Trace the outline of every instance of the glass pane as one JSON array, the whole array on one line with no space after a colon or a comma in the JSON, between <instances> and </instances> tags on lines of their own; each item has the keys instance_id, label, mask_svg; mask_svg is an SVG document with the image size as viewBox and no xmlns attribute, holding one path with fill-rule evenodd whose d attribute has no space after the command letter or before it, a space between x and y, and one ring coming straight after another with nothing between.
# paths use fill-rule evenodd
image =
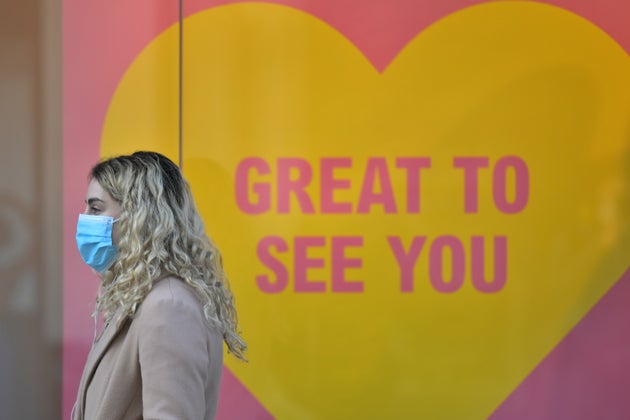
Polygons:
<instances>
[{"instance_id":1,"label":"glass pane","mask_svg":"<svg viewBox=\"0 0 630 420\"><path fill-rule=\"evenodd\" d=\"M61 316L62 298L61 275L61 208L62 204L61 173L61 5L59 0L43 1L26 0L3 3L0 24L0 125L2 151L0 160L0 419L55 419L61 416L61 349L62 337Z\"/></svg>"}]
</instances>

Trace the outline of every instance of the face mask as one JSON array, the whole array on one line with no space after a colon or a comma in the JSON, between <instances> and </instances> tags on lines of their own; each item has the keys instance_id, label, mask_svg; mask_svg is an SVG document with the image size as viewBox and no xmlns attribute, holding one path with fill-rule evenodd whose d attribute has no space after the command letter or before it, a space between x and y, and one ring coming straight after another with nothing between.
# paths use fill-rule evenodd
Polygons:
<instances>
[{"instance_id":1,"label":"face mask","mask_svg":"<svg viewBox=\"0 0 630 420\"><path fill-rule=\"evenodd\" d=\"M118 251L118 247L112 243L112 225L120 219L115 220L111 217L80 214L77 224L76 240L79 251L84 262L101 274L108 269L114 261Z\"/></svg>"}]
</instances>

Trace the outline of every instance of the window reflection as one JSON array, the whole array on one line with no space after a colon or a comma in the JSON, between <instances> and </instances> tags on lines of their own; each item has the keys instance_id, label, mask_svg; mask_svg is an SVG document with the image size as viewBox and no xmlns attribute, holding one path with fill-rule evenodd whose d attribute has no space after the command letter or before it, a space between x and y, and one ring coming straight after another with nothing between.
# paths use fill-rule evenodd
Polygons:
<instances>
[{"instance_id":1,"label":"window reflection","mask_svg":"<svg viewBox=\"0 0 630 420\"><path fill-rule=\"evenodd\" d=\"M61 208L62 199L61 178L61 1L23 0L17 2L4 2L0 19L0 133L2 151L0 155L0 419L55 419L61 416Z\"/></svg>"}]
</instances>

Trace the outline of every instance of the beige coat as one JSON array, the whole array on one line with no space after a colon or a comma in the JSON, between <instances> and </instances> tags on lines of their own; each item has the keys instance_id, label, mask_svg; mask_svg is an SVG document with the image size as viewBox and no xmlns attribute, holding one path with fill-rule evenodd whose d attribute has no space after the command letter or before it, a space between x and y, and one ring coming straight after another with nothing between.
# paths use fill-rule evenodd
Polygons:
<instances>
[{"instance_id":1,"label":"beige coat","mask_svg":"<svg viewBox=\"0 0 630 420\"><path fill-rule=\"evenodd\" d=\"M216 412L222 368L223 347L221 335L208 327L204 317L201 304L187 284L177 278L169 277L157 282L138 309L135 316L105 327L101 336L95 343L89 354L80 384L73 420L162 419L174 419L189 420L213 419Z\"/></svg>"}]
</instances>

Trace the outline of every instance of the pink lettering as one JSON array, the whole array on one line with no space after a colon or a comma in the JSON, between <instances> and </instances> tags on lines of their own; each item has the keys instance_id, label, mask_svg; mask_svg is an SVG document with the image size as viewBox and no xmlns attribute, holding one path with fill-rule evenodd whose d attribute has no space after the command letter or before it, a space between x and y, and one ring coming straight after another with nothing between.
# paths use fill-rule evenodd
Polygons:
<instances>
[{"instance_id":1,"label":"pink lettering","mask_svg":"<svg viewBox=\"0 0 630 420\"><path fill-rule=\"evenodd\" d=\"M314 213L314 208L311 200L305 189L310 183L312 178L312 170L309 162L304 159L298 158L279 158L277 163L278 203L278 207L277 211L281 214L290 212L290 203L291 193L293 193L298 202L301 212L307 214ZM291 174L293 170L297 171L297 178L291 180Z\"/></svg>"},{"instance_id":2,"label":"pink lettering","mask_svg":"<svg viewBox=\"0 0 630 420\"><path fill-rule=\"evenodd\" d=\"M294 290L297 292L326 292L326 286L324 281L308 280L308 270L311 268L324 268L324 259L320 258L312 258L308 256L308 252L309 248L317 247L320 248L325 246L326 242L325 237L295 237L294 242L294 275L295 279Z\"/></svg>"},{"instance_id":3,"label":"pink lettering","mask_svg":"<svg viewBox=\"0 0 630 420\"><path fill-rule=\"evenodd\" d=\"M478 213L478 170L481 168L487 168L489 164L489 159L486 157L455 157L453 161L453 167L464 169L464 209L466 213Z\"/></svg>"},{"instance_id":4,"label":"pink lettering","mask_svg":"<svg viewBox=\"0 0 630 420\"><path fill-rule=\"evenodd\" d=\"M279 253L288 252L288 246L284 239L278 236L267 236L260 240L257 247L257 255L260 261L275 274L276 278L275 282L271 280L269 276L265 274L256 276L256 282L260 290L266 293L278 293L283 291L287 285L289 280L287 270L283 263L270 254L270 250L273 246Z\"/></svg>"},{"instance_id":5,"label":"pink lettering","mask_svg":"<svg viewBox=\"0 0 630 420\"><path fill-rule=\"evenodd\" d=\"M320 190L321 212L325 214L335 213L340 214L348 214L352 212L352 204L348 202L334 202L334 194L335 190L344 189L349 189L351 186L350 180L344 179L338 179L334 177L334 171L338 168L352 168L352 158L322 158L320 161Z\"/></svg>"},{"instance_id":6,"label":"pink lettering","mask_svg":"<svg viewBox=\"0 0 630 420\"><path fill-rule=\"evenodd\" d=\"M493 173L493 196L496 208L504 213L513 214L521 211L527 206L529 195L529 178L528 167L522 158L515 156L507 156L502 158L496 163ZM507 172L511 167L515 178L514 199L511 203L507 198L507 190L506 186Z\"/></svg>"},{"instance_id":7,"label":"pink lettering","mask_svg":"<svg viewBox=\"0 0 630 420\"><path fill-rule=\"evenodd\" d=\"M431 159L428 157L410 157L406 158L402 157L396 159L396 166L401 169L405 169L406 173L406 185L407 203L406 208L408 213L412 214L416 213L420 213L421 206L420 201L421 184L420 181L420 172L422 168L431 168Z\"/></svg>"},{"instance_id":8,"label":"pink lettering","mask_svg":"<svg viewBox=\"0 0 630 420\"><path fill-rule=\"evenodd\" d=\"M406 293L414 291L414 280L413 276L416 263L426 240L426 236L414 236L408 252L405 251L400 237L394 236L388 236L387 239L398 264L400 272L400 291Z\"/></svg>"},{"instance_id":9,"label":"pink lettering","mask_svg":"<svg viewBox=\"0 0 630 420\"><path fill-rule=\"evenodd\" d=\"M485 257L484 246L484 237L480 236L473 236L471 239L471 271L472 283L477 290L484 293L495 293L503 289L506 283L507 277L507 236L498 236L494 237L494 276L492 280L488 280L485 275L484 262Z\"/></svg>"},{"instance_id":10,"label":"pink lettering","mask_svg":"<svg viewBox=\"0 0 630 420\"><path fill-rule=\"evenodd\" d=\"M332 292L351 292L349 293L363 292L364 288L363 282L359 281L350 281L345 278L345 270L349 268L362 268L362 260L359 258L349 258L345 256L345 249L348 247L363 247L363 237L332 237Z\"/></svg>"},{"instance_id":11,"label":"pink lettering","mask_svg":"<svg viewBox=\"0 0 630 420\"><path fill-rule=\"evenodd\" d=\"M396 213L397 210L390 177L385 158L375 158L368 158L366 170L360 195L357 210L358 213L369 213L372 205L379 204L383 206L385 213ZM374 191L376 180L378 183L382 192L378 193Z\"/></svg>"},{"instance_id":12,"label":"pink lettering","mask_svg":"<svg viewBox=\"0 0 630 420\"><path fill-rule=\"evenodd\" d=\"M454 236L447 235L438 237L432 242L429 253L429 278L435 290L442 293L453 293L460 289L463 284L465 276L465 254L463 245L459 239ZM447 281L444 277L443 268L444 251L448 248L451 256L451 279Z\"/></svg>"},{"instance_id":13,"label":"pink lettering","mask_svg":"<svg viewBox=\"0 0 630 420\"><path fill-rule=\"evenodd\" d=\"M261 175L269 174L271 170L268 164L264 159L256 157L250 157L242 160L238 165L236 169L235 182L235 194L237 205L242 212L249 214L260 214L270 210L271 192L269 183L261 182L256 182L251 184L253 193L258 200L251 200L249 193L249 174L251 170L255 170Z\"/></svg>"}]
</instances>

